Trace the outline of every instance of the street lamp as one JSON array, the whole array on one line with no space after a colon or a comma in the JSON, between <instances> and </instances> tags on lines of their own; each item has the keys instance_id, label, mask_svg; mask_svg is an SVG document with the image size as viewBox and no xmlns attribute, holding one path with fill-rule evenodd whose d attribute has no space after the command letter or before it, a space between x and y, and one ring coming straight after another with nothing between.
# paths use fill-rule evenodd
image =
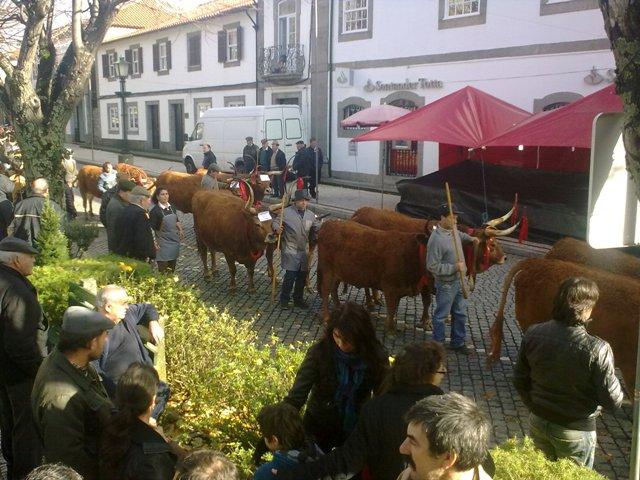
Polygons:
<instances>
[{"instance_id":1,"label":"street lamp","mask_svg":"<svg viewBox=\"0 0 640 480\"><path fill-rule=\"evenodd\" d=\"M120 91L118 95L121 97L122 120L123 140L122 149L118 159L118 163L132 163L131 161L133 157L128 150L128 138L127 136L128 132L126 104L126 97L131 94L125 90L126 79L129 75L130 63L123 57L121 57L114 65L116 75L120 81Z\"/></svg>"}]
</instances>

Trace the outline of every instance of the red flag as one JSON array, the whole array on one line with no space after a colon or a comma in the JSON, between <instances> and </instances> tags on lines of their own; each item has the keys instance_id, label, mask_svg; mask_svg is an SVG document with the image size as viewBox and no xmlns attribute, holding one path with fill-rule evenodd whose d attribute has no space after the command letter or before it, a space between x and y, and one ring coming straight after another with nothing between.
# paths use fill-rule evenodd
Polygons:
<instances>
[{"instance_id":1,"label":"red flag","mask_svg":"<svg viewBox=\"0 0 640 480\"><path fill-rule=\"evenodd\" d=\"M304 188L304 180L302 177L298 177L296 181L296 189L299 190L303 190Z\"/></svg>"},{"instance_id":2,"label":"red flag","mask_svg":"<svg viewBox=\"0 0 640 480\"><path fill-rule=\"evenodd\" d=\"M519 236L519 243L526 241L528 237L529 223L525 207L521 221Z\"/></svg>"}]
</instances>

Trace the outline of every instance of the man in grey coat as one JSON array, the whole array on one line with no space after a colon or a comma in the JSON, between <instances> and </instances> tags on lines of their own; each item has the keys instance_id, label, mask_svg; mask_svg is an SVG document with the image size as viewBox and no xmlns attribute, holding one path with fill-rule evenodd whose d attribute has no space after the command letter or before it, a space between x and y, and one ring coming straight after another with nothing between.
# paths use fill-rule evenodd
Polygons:
<instances>
[{"instance_id":1,"label":"man in grey coat","mask_svg":"<svg viewBox=\"0 0 640 480\"><path fill-rule=\"evenodd\" d=\"M282 308L288 308L292 289L294 305L299 308L305 309L309 306L304 300L303 295L306 278L309 266L308 248L310 239L315 239L320 223L313 212L306 210L310 199L306 190L296 190L293 199L294 204L286 208L281 215L272 222L272 227L274 231L281 234L281 262L282 268L285 272L280 297L280 304Z\"/></svg>"}]
</instances>

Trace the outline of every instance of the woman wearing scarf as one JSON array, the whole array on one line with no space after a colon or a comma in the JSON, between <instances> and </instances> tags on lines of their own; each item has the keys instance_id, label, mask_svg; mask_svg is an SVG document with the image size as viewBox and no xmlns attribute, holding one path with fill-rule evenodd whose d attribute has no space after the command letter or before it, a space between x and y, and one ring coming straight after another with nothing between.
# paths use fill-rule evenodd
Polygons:
<instances>
[{"instance_id":1,"label":"woman wearing scarf","mask_svg":"<svg viewBox=\"0 0 640 480\"><path fill-rule=\"evenodd\" d=\"M371 397L372 393L377 393L388 367L388 354L376 337L373 325L368 312L361 306L351 302L347 302L339 308L333 311L327 324L324 337L310 347L298 372L293 386L284 400L299 409L307 405L303 421L307 433L313 436L322 450L327 453L334 447L342 444L356 425L361 407Z\"/></svg>"},{"instance_id":2,"label":"woman wearing scarf","mask_svg":"<svg viewBox=\"0 0 640 480\"><path fill-rule=\"evenodd\" d=\"M154 233L157 245L156 260L158 267L159 273L174 272L180 248L180 242L184 237L182 226L178 218L176 209L169 202L169 192L165 187L156 189L152 198L155 205L151 210L149 214L150 223Z\"/></svg>"}]
</instances>

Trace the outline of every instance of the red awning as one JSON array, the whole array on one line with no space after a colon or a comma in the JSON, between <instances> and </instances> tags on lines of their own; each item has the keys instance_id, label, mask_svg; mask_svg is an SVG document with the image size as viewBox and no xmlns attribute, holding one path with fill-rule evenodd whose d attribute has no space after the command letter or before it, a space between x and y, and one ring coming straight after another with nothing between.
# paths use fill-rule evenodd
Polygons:
<instances>
[{"instance_id":1,"label":"red awning","mask_svg":"<svg viewBox=\"0 0 640 480\"><path fill-rule=\"evenodd\" d=\"M386 141L397 140L430 141L475 148L483 146L486 141L531 116L528 112L472 87L468 86L420 108L396 120L374 130L355 137L352 141Z\"/></svg>"},{"instance_id":2,"label":"red awning","mask_svg":"<svg viewBox=\"0 0 640 480\"><path fill-rule=\"evenodd\" d=\"M530 146L568 147L591 148L591 141L593 120L597 114L619 112L623 111L623 102L615 91L614 84L560 108L547 112L542 112L531 117L518 125L488 141L485 146L515 146L519 145Z\"/></svg>"},{"instance_id":3,"label":"red awning","mask_svg":"<svg viewBox=\"0 0 640 480\"><path fill-rule=\"evenodd\" d=\"M409 113L409 110L391 105L384 104L382 105L376 105L372 107L366 108L352 115L341 121L341 127L376 127L385 124Z\"/></svg>"}]
</instances>

